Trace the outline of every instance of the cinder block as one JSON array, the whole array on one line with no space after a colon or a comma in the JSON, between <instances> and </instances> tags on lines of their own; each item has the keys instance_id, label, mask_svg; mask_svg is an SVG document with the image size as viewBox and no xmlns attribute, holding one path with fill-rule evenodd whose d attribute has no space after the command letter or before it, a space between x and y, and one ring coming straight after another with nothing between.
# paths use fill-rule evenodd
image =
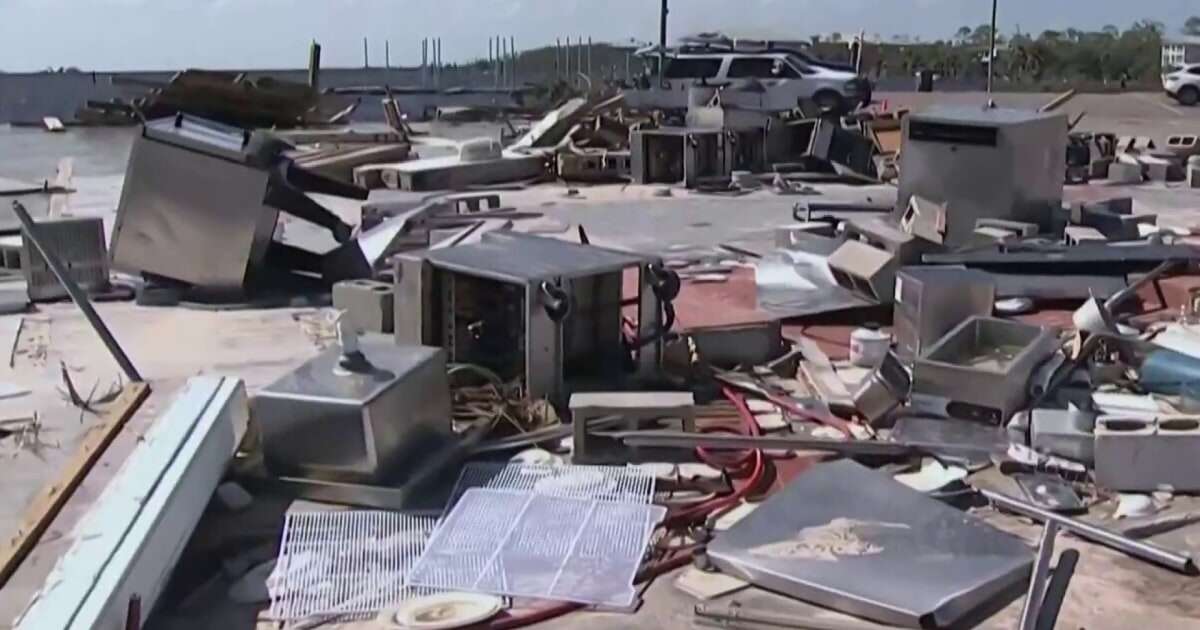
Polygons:
<instances>
[{"instance_id":1,"label":"cinder block","mask_svg":"<svg viewBox=\"0 0 1200 630\"><path fill-rule=\"evenodd\" d=\"M390 334L394 331L394 285L371 280L359 279L337 282L333 288L333 304L336 309L345 311L345 317L361 331Z\"/></svg>"},{"instance_id":2,"label":"cinder block","mask_svg":"<svg viewBox=\"0 0 1200 630\"><path fill-rule=\"evenodd\" d=\"M1036 236L1039 232L1039 226L1034 223L1016 221L992 218L981 218L976 221L976 229L985 228L998 228L1022 237L1027 237Z\"/></svg>"},{"instance_id":3,"label":"cinder block","mask_svg":"<svg viewBox=\"0 0 1200 630\"><path fill-rule=\"evenodd\" d=\"M1062 457L1090 465L1094 462L1095 446L1094 426L1097 414L1076 408L1070 409L1033 409L1031 416L1030 426L1031 445L1036 451Z\"/></svg>"},{"instance_id":4,"label":"cinder block","mask_svg":"<svg viewBox=\"0 0 1200 630\"><path fill-rule=\"evenodd\" d=\"M1178 417L1152 419L1143 417L1104 416L1097 420L1095 435L1095 469L1097 485L1117 491L1144 492L1167 490L1178 492L1192 492L1200 490L1200 458L1195 456L1200 450L1200 418Z\"/></svg>"},{"instance_id":5,"label":"cinder block","mask_svg":"<svg viewBox=\"0 0 1200 630\"><path fill-rule=\"evenodd\" d=\"M1071 245L1075 245L1088 242L1103 242L1107 241L1104 235L1097 229L1090 227L1074 225L1066 227L1064 233L1066 242Z\"/></svg>"},{"instance_id":6,"label":"cinder block","mask_svg":"<svg viewBox=\"0 0 1200 630\"><path fill-rule=\"evenodd\" d=\"M1118 184L1128 184L1141 183L1143 180L1142 165L1138 164L1132 164L1122 161L1118 161L1110 165L1108 176L1109 183Z\"/></svg>"},{"instance_id":7,"label":"cinder block","mask_svg":"<svg viewBox=\"0 0 1200 630\"><path fill-rule=\"evenodd\" d=\"M1164 159L1147 156L1143 156L1138 159L1143 166L1145 174L1148 180L1153 181L1165 182L1168 181L1171 163Z\"/></svg>"},{"instance_id":8,"label":"cinder block","mask_svg":"<svg viewBox=\"0 0 1200 630\"><path fill-rule=\"evenodd\" d=\"M868 295L882 303L891 303L893 299L895 278L895 273L898 266L894 257L884 250L856 241L846 241L828 257L829 267L839 285Z\"/></svg>"},{"instance_id":9,"label":"cinder block","mask_svg":"<svg viewBox=\"0 0 1200 630\"><path fill-rule=\"evenodd\" d=\"M661 425L663 421L678 421L673 428L685 431L695 431L694 398L690 392L590 392L572 394L569 403L573 426L573 442L572 461L576 463L599 464L620 464L651 461L671 461L670 456L678 457L678 449L672 455L663 449L627 447L619 442L603 436L592 435L591 431L610 430L636 430L651 420ZM603 426L597 426L604 418L614 419Z\"/></svg>"}]
</instances>

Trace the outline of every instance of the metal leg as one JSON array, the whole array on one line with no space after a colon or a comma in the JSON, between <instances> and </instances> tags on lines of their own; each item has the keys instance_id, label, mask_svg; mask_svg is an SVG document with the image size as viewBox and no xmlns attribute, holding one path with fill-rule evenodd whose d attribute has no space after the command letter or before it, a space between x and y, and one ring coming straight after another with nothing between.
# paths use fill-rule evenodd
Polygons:
<instances>
[{"instance_id":1,"label":"metal leg","mask_svg":"<svg viewBox=\"0 0 1200 630\"><path fill-rule=\"evenodd\" d=\"M1053 555L1054 545L1058 530L1058 525L1053 521L1047 521L1044 527L1036 560L1032 572L1022 613L1019 630L1033 630L1039 613L1046 588L1046 582L1050 569L1050 565Z\"/></svg>"}]
</instances>

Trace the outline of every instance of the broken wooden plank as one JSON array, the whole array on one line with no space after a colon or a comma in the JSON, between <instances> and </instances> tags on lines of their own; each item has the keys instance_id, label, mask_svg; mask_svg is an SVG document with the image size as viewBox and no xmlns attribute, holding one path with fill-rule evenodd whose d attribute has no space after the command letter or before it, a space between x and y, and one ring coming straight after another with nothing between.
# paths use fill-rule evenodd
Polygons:
<instances>
[{"instance_id":1,"label":"broken wooden plank","mask_svg":"<svg viewBox=\"0 0 1200 630\"><path fill-rule=\"evenodd\" d=\"M46 485L38 494L27 510L15 535L7 541L0 553L0 589L8 581L77 488L151 391L147 383L130 383L103 415L100 422L85 438L73 457L62 470L59 478Z\"/></svg>"}]
</instances>

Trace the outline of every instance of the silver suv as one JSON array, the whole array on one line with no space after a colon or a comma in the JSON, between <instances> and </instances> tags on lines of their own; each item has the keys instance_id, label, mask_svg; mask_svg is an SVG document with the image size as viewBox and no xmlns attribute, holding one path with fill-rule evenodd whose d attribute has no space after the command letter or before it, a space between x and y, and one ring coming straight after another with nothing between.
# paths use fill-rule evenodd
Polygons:
<instances>
[{"instance_id":1,"label":"silver suv","mask_svg":"<svg viewBox=\"0 0 1200 630\"><path fill-rule=\"evenodd\" d=\"M645 85L625 92L626 103L635 107L670 109L687 108L688 88L700 84L715 86L733 86L754 82L763 87L762 108L774 111L788 110L799 106L802 101L811 101L824 111L844 112L861 102L869 99L870 84L853 71L807 59L792 51L768 50L760 52L724 51L692 51L685 49L668 53L661 86Z\"/></svg>"}]
</instances>

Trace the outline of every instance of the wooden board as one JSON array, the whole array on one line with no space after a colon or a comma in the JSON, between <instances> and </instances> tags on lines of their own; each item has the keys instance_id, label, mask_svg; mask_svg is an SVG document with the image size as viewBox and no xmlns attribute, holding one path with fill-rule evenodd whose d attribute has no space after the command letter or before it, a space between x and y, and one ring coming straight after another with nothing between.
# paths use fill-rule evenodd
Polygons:
<instances>
[{"instance_id":1,"label":"wooden board","mask_svg":"<svg viewBox=\"0 0 1200 630\"><path fill-rule=\"evenodd\" d=\"M16 533L0 547L0 589L4 586L37 543L41 536L98 460L150 393L149 385L145 383L129 383L104 413L99 424L89 432L70 461L65 465L59 477L42 488L28 508Z\"/></svg>"}]
</instances>

